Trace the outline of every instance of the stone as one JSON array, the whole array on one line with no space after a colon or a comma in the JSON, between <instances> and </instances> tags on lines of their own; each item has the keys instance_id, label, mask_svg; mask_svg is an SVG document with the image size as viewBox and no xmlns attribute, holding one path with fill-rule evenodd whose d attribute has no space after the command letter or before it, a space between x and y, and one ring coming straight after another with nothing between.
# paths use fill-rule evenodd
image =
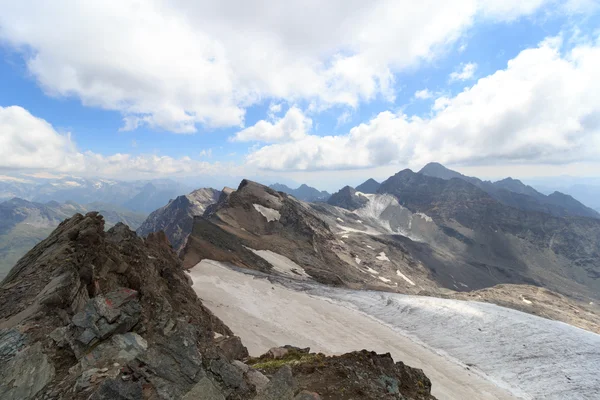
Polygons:
<instances>
[{"instance_id":1,"label":"stone","mask_svg":"<svg viewBox=\"0 0 600 400\"><path fill-rule=\"evenodd\" d=\"M35 344L20 351L7 363L3 367L0 371L0 399L7 400L26 400L35 398L38 393L52 380L55 374L55 368L49 361L48 357L42 352L42 346L40 342L36 342Z\"/></svg>"},{"instance_id":2,"label":"stone","mask_svg":"<svg viewBox=\"0 0 600 400\"><path fill-rule=\"evenodd\" d=\"M121 379L107 379L102 382L98 388L89 398L89 400L141 400L144 398L143 393L143 387L141 381L124 381Z\"/></svg>"},{"instance_id":3,"label":"stone","mask_svg":"<svg viewBox=\"0 0 600 400\"><path fill-rule=\"evenodd\" d=\"M10 359L17 353L19 349L23 347L25 343L25 337L19 330L15 329L7 329L5 330L0 330L0 362L4 363L6 361Z\"/></svg>"},{"instance_id":4,"label":"stone","mask_svg":"<svg viewBox=\"0 0 600 400\"><path fill-rule=\"evenodd\" d=\"M239 370L239 368L231 364L225 359L212 360L210 364L210 369L213 373L221 378L226 387L231 388L237 388L241 387L245 384L243 372Z\"/></svg>"},{"instance_id":5,"label":"stone","mask_svg":"<svg viewBox=\"0 0 600 400\"><path fill-rule=\"evenodd\" d=\"M245 376L249 383L255 386L256 392L259 394L264 392L270 381L267 377L257 370L249 369Z\"/></svg>"},{"instance_id":6,"label":"stone","mask_svg":"<svg viewBox=\"0 0 600 400\"><path fill-rule=\"evenodd\" d=\"M231 361L236 360L242 360L248 357L249 355L247 348L243 345L241 339L236 336L228 336L226 337L222 337L215 340L216 345L220 348L227 359Z\"/></svg>"},{"instance_id":7,"label":"stone","mask_svg":"<svg viewBox=\"0 0 600 400\"><path fill-rule=\"evenodd\" d=\"M204 377L185 395L183 396L182 400L225 400L225 397L220 389L208 378Z\"/></svg>"},{"instance_id":8,"label":"stone","mask_svg":"<svg viewBox=\"0 0 600 400\"><path fill-rule=\"evenodd\" d=\"M57 345L57 346L61 348L68 344L68 342L66 336L68 332L68 327L64 326L66 327L61 327L57 328L48 335Z\"/></svg>"},{"instance_id":9,"label":"stone","mask_svg":"<svg viewBox=\"0 0 600 400\"><path fill-rule=\"evenodd\" d=\"M294 397L294 400L321 400L321 396L317 393L304 390Z\"/></svg>"},{"instance_id":10,"label":"stone","mask_svg":"<svg viewBox=\"0 0 600 400\"><path fill-rule=\"evenodd\" d=\"M91 368L82 372L80 376L77 380L75 386L75 391L78 392L85 390L90 387L94 385L104 379L108 377L112 378L116 378L119 374L119 370L117 369L110 370L106 369Z\"/></svg>"},{"instance_id":11,"label":"stone","mask_svg":"<svg viewBox=\"0 0 600 400\"><path fill-rule=\"evenodd\" d=\"M42 290L37 297L38 303L50 306L66 307L70 305L78 292L81 284L78 275L75 271L68 271L52 279Z\"/></svg>"},{"instance_id":12,"label":"stone","mask_svg":"<svg viewBox=\"0 0 600 400\"><path fill-rule=\"evenodd\" d=\"M92 367L102 367L111 365L115 363L119 363L123 364L136 358L146 351L148 347L146 340L136 333L132 332L123 334L115 335L108 341L101 343L90 352L83 357L80 361L81 366L85 369Z\"/></svg>"},{"instance_id":13,"label":"stone","mask_svg":"<svg viewBox=\"0 0 600 400\"><path fill-rule=\"evenodd\" d=\"M279 359L284 357L288 354L289 350L285 348L281 347L275 347L270 349L269 349L267 353L268 357L275 359Z\"/></svg>"},{"instance_id":14,"label":"stone","mask_svg":"<svg viewBox=\"0 0 600 400\"><path fill-rule=\"evenodd\" d=\"M296 384L292 374L292 368L288 365L283 365L273 376L271 380L264 390L256 399L265 400L293 400Z\"/></svg>"},{"instance_id":15,"label":"stone","mask_svg":"<svg viewBox=\"0 0 600 400\"><path fill-rule=\"evenodd\" d=\"M238 360L235 360L230 363L235 366L243 372L241 373L247 373L250 369L250 367L244 363Z\"/></svg>"}]
</instances>

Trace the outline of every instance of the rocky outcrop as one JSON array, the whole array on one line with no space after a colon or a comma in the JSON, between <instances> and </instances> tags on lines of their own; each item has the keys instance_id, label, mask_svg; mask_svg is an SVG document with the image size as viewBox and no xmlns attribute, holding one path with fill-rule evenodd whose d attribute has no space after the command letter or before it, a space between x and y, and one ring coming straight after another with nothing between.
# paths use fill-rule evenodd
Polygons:
<instances>
[{"instance_id":1,"label":"rocky outcrop","mask_svg":"<svg viewBox=\"0 0 600 400\"><path fill-rule=\"evenodd\" d=\"M163 231L167 236L174 249L179 253L185 245L187 238L191 232L193 224L193 220L195 216L200 216L205 212L206 208L217 201L221 192L210 188L202 188L183 196L180 196L173 200L163 207L151 213L143 223L137 230L138 235L144 237L153 232Z\"/></svg>"},{"instance_id":2,"label":"rocky outcrop","mask_svg":"<svg viewBox=\"0 0 600 400\"><path fill-rule=\"evenodd\" d=\"M364 350L333 357L328 357L322 354L311 353L306 349L299 349L286 345L284 355L272 360L273 349L263 356L248 361L252 366L271 378L271 382L263 394L265 399L313 400L322 399L371 399L436 400L431 394L431 383L422 370L409 367L401 362L395 363L390 354L378 354Z\"/></svg>"},{"instance_id":3,"label":"rocky outcrop","mask_svg":"<svg viewBox=\"0 0 600 400\"><path fill-rule=\"evenodd\" d=\"M202 305L191 288L180 262L163 233L150 234L146 240L141 239L121 223L104 233L104 219L94 212L85 216L77 215L64 222L45 240L28 253L13 269L2 283L0 294L0 398L6 399L55 398L96 399L178 399L209 384L225 398L253 398L256 389L231 362L231 357L239 357L245 354L238 341L228 339L230 345L223 350L214 339L215 332L231 339L232 332Z\"/></svg>"}]
</instances>

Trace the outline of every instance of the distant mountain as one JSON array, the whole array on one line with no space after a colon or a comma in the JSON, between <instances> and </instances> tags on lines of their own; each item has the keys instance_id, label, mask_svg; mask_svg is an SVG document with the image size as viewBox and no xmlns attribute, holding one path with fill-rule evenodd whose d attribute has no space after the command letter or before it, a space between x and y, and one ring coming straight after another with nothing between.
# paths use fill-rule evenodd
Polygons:
<instances>
[{"instance_id":1,"label":"distant mountain","mask_svg":"<svg viewBox=\"0 0 600 400\"><path fill-rule=\"evenodd\" d=\"M107 229L119 222L125 223L135 230L144 220L147 215L135 213L112 205L97 202L85 205L80 205L73 202L60 203L56 202L51 202L44 204L29 201L17 198L0 203L0 281L16 261L23 255L42 240L64 220L78 213L84 214L90 211L99 211L105 218Z\"/></svg>"},{"instance_id":2,"label":"distant mountain","mask_svg":"<svg viewBox=\"0 0 600 400\"><path fill-rule=\"evenodd\" d=\"M328 204L347 209L352 211L357 209L361 207L368 202L368 198L362 195L357 193L357 190L349 186L346 186L337 192L332 195L327 202Z\"/></svg>"},{"instance_id":3,"label":"distant mountain","mask_svg":"<svg viewBox=\"0 0 600 400\"><path fill-rule=\"evenodd\" d=\"M479 187L462 179L445 180L405 169L382 183L378 192L382 195L387 194L393 195L401 206L413 213L427 216L441 230L434 234L430 232L422 233L420 239L430 244L435 252L427 251L421 255L433 266L433 259L438 259L438 267L434 267L436 279L454 281L460 274L463 283L471 287L483 285L492 287L493 283L523 283L546 287L573 296L584 293L588 296L597 297L600 292L600 219L575 216L557 217L546 213L507 206ZM462 267L454 270L453 263L462 257ZM445 258L444 253L453 254L454 262ZM528 195L516 194L530 199ZM442 278L447 273L452 275Z\"/></svg>"},{"instance_id":4,"label":"distant mountain","mask_svg":"<svg viewBox=\"0 0 600 400\"><path fill-rule=\"evenodd\" d=\"M283 184L275 183L277 184L270 185L269 187L277 191L283 192L291 195L300 200L305 201L311 202L322 201L326 201L331 196L328 192L324 191L320 191L317 189L304 184L297 188L298 189L293 189Z\"/></svg>"},{"instance_id":5,"label":"distant mountain","mask_svg":"<svg viewBox=\"0 0 600 400\"><path fill-rule=\"evenodd\" d=\"M46 180L0 179L0 200L4 200L17 197L38 203L46 203L50 201L55 201L62 203L70 201L80 204L85 204L96 202L126 207L132 211L148 213L164 205L171 199L191 191L188 187L169 179L159 179L148 181L122 181L102 179L92 179L76 177L63 177L65 178Z\"/></svg>"},{"instance_id":6,"label":"distant mountain","mask_svg":"<svg viewBox=\"0 0 600 400\"><path fill-rule=\"evenodd\" d=\"M174 249L179 252L185 244L186 240L192 229L193 221L194 216L198 216L202 215L208 206L215 203L219 198L221 192L217 190L209 188L203 188L194 191L189 194L178 197L168 203L150 214L137 230L138 235L144 237L153 232L164 231Z\"/></svg>"},{"instance_id":7,"label":"distant mountain","mask_svg":"<svg viewBox=\"0 0 600 400\"><path fill-rule=\"evenodd\" d=\"M524 210L544 212L557 216L579 216L596 218L600 218L600 213L584 205L570 196L559 192L556 192L548 196L541 193L530 186L523 183L519 180L511 178L506 178L497 182L483 181L474 177L469 177L449 169L438 163L429 163L418 172L427 176L439 178L446 180L457 178L473 184L481 189L497 200L506 205Z\"/></svg>"},{"instance_id":8,"label":"distant mountain","mask_svg":"<svg viewBox=\"0 0 600 400\"><path fill-rule=\"evenodd\" d=\"M371 194L375 194L377 191L380 185L380 183L375 180L371 178L356 187L356 190L363 193Z\"/></svg>"}]
</instances>

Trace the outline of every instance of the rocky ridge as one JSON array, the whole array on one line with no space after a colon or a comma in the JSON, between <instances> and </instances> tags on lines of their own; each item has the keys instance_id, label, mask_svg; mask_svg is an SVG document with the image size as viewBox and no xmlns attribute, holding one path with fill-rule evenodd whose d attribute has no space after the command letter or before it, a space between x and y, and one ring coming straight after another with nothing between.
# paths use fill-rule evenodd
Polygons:
<instances>
[{"instance_id":1,"label":"rocky ridge","mask_svg":"<svg viewBox=\"0 0 600 400\"><path fill-rule=\"evenodd\" d=\"M242 361L249 356L244 346L221 321L205 308L194 292L180 261L163 233L153 233L143 240L121 223L105 232L103 218L95 212L84 215L78 214L60 224L54 232L19 261L0 286L0 398L5 399L209 399L321 399L314 389L322 390L326 399L328 393L316 383L323 376L336 376L338 388L356 374L362 376L370 389L360 398L379 399L375 394L388 389L390 399L433 399L426 384L417 395L403 387L396 391L393 381L383 380L382 375L395 370L405 386L409 379L424 379L420 371L394 364L384 356L364 355L361 359L384 360L353 364L335 356L324 364L313 365L301 370L301 362L292 367L286 363L267 377ZM336 372L343 367L349 374L346 379ZM310 378L311 367L320 372ZM420 385L414 380L411 387Z\"/></svg>"}]
</instances>

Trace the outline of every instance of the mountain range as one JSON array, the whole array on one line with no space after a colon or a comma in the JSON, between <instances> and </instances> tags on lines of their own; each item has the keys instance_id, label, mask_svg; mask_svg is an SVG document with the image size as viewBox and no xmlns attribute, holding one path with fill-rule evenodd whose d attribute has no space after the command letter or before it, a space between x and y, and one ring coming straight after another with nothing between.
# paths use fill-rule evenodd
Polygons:
<instances>
[{"instance_id":1,"label":"mountain range","mask_svg":"<svg viewBox=\"0 0 600 400\"><path fill-rule=\"evenodd\" d=\"M134 228L138 227L146 218L146 214L136 213L120 207L98 202L82 205L72 202L61 203L54 201L43 204L18 198L14 198L0 203L0 279L2 279L17 260L38 243L47 237L61 222L77 213L86 213L93 210L101 212L104 216L108 228L120 222L124 223Z\"/></svg>"},{"instance_id":2,"label":"mountain range","mask_svg":"<svg viewBox=\"0 0 600 400\"><path fill-rule=\"evenodd\" d=\"M305 201L311 202L322 201L326 201L331 195L326 191L320 191L317 189L309 186L305 184L300 185L297 189L293 189L283 184L276 183L269 186L271 188L277 191L289 194L300 200Z\"/></svg>"},{"instance_id":3,"label":"mountain range","mask_svg":"<svg viewBox=\"0 0 600 400\"><path fill-rule=\"evenodd\" d=\"M449 169L438 163L429 163L418 172L428 176L449 180L455 178L464 180L478 187L500 202L506 205L525 210L545 212L557 216L578 216L600 218L600 213L584 205L569 195L556 191L549 195L545 195L539 192L530 186L523 184L520 180L509 178L494 182L488 181L483 181L477 178L469 177Z\"/></svg>"},{"instance_id":4,"label":"mountain range","mask_svg":"<svg viewBox=\"0 0 600 400\"><path fill-rule=\"evenodd\" d=\"M91 179L76 177L64 177L55 179L40 179L0 180L0 200L7 200L16 197L38 203L46 203L50 201L56 201L62 203L70 201L79 204L86 204L97 202L124 207L134 212L149 213L163 206L171 199L191 191L188 187L170 179L159 179L148 181L122 181L102 179Z\"/></svg>"}]
</instances>

